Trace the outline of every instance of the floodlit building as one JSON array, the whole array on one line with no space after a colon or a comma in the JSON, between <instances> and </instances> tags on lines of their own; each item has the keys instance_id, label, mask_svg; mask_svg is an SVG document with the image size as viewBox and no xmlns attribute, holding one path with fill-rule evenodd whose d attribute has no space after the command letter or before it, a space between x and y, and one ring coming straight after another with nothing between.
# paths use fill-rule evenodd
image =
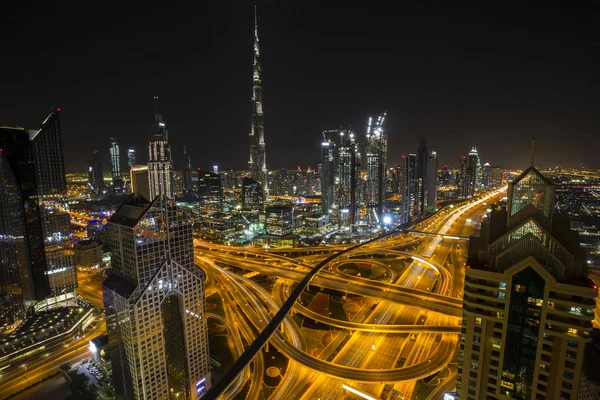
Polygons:
<instances>
[{"instance_id":1,"label":"floodlit building","mask_svg":"<svg viewBox=\"0 0 600 400\"><path fill-rule=\"evenodd\" d=\"M110 137L110 149L109 149L111 164L111 172L113 184L113 189L118 191L123 189L123 179L121 174L120 155L120 149L116 139Z\"/></svg>"},{"instance_id":2,"label":"floodlit building","mask_svg":"<svg viewBox=\"0 0 600 400\"><path fill-rule=\"evenodd\" d=\"M416 210L415 201L416 203L416 191L417 187L416 172L416 154L410 154L405 157L403 155L403 162L401 166L403 171L403 178L401 187L402 203L401 220L403 223L408 222L415 216Z\"/></svg>"},{"instance_id":3,"label":"floodlit building","mask_svg":"<svg viewBox=\"0 0 600 400\"><path fill-rule=\"evenodd\" d=\"M261 183L263 195L268 196L268 186L265 143L264 130L263 101L262 96L262 74L260 62L260 57L258 31L257 17L255 13L254 45L253 50L253 85L252 100L251 123L251 129L249 137L250 143L250 153L248 167L249 173L249 177L256 181Z\"/></svg>"},{"instance_id":4,"label":"floodlit building","mask_svg":"<svg viewBox=\"0 0 600 400\"><path fill-rule=\"evenodd\" d=\"M142 197L146 199L150 199L150 191L148 169L148 165L142 165L132 164L130 170L130 177L131 189L132 193L138 197Z\"/></svg>"},{"instance_id":5,"label":"floodlit building","mask_svg":"<svg viewBox=\"0 0 600 400\"><path fill-rule=\"evenodd\" d=\"M158 97L154 96L154 130L149 145L148 173L149 183L149 199L153 199L157 196L164 195L170 198L174 198L174 189L173 166L171 155L171 149L168 143L168 132L162 116L159 112L158 101Z\"/></svg>"},{"instance_id":6,"label":"floodlit building","mask_svg":"<svg viewBox=\"0 0 600 400\"><path fill-rule=\"evenodd\" d=\"M415 199L415 213L419 215L423 214L427 211L428 189L428 161L429 157L425 138L421 135L419 138L419 143L416 156L416 171L415 180L416 184Z\"/></svg>"},{"instance_id":7,"label":"floodlit building","mask_svg":"<svg viewBox=\"0 0 600 400\"><path fill-rule=\"evenodd\" d=\"M437 202L436 204L437 196L438 174L438 167L439 165L436 151L432 151L429 157L428 163L427 192L427 212L435 212L437 208Z\"/></svg>"},{"instance_id":8,"label":"floodlit building","mask_svg":"<svg viewBox=\"0 0 600 400\"><path fill-rule=\"evenodd\" d=\"M471 238L465 279L462 333L460 339L457 397L462 400L491 399L577 399L581 389L580 382L584 352L592 326L598 290L588 277L583 253L580 247L578 234L570 229L568 217L553 215L554 185L532 166L509 185L507 209L491 209L489 221L482 224L480 236Z\"/></svg>"},{"instance_id":9,"label":"floodlit building","mask_svg":"<svg viewBox=\"0 0 600 400\"><path fill-rule=\"evenodd\" d=\"M197 399L207 390L211 382L204 296L204 272L194 265L192 234L192 221L173 201L162 195L149 202L132 195L115 213L109 220L109 232L112 255L112 271L103 284L104 301L115 388L118 394L129 400Z\"/></svg>"}]
</instances>

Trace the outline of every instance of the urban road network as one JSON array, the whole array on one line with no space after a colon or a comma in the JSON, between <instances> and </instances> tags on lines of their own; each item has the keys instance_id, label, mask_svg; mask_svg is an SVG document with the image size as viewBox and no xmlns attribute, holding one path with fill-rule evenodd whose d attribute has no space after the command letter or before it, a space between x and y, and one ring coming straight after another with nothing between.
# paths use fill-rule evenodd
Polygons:
<instances>
[{"instance_id":1,"label":"urban road network","mask_svg":"<svg viewBox=\"0 0 600 400\"><path fill-rule=\"evenodd\" d=\"M462 313L462 292L466 254L466 238L473 233L482 215L502 192L494 192L485 196L442 211L414 226L411 232L393 232L361 245L267 250L196 242L196 263L208 274L207 291L218 291L223 300L231 349L236 357L243 353L230 372L207 393L207 398L232 398L250 380L250 399L260 391L265 366L264 353L260 350L268 342L291 360L272 398L337 399L344 396L343 383L378 398L386 382L408 398L414 390L416 381L448 368L450 376L457 372L451 364L455 354ZM365 305L351 321L340 320L314 311L297 300L305 285L364 296ZM309 319L338 329L339 334L317 356L309 343L309 339L291 316L296 312ZM342 266L347 265L377 265L384 271L385 282L348 274ZM231 271L231 267L273 277L275 281L271 293L246 276ZM399 274L386 265L393 260L403 260L408 266ZM244 354L242 340L251 344Z\"/></svg>"},{"instance_id":2,"label":"urban road network","mask_svg":"<svg viewBox=\"0 0 600 400\"><path fill-rule=\"evenodd\" d=\"M225 317L209 312L208 317L228 327L228 344L235 359L243 355L247 343L255 344L258 350L241 372L233 377L228 384L215 384L206 397L232 398L247 387L249 399L259 398L265 369L263 345L255 342L261 338L290 359L279 385L271 395L271 399L337 399L344 396L343 383L378 398L385 384L393 384L395 389L409 399L415 389L415 381L448 368L449 377L431 393L430 399L437 398L453 384L456 368L453 364L460 325L466 244L464 239L473 233L480 217L502 192L493 192L484 197L439 212L404 232L392 232L378 239L357 246L339 245L285 249L267 249L225 246L195 241L196 264L207 272L207 292L218 291L222 301ZM89 357L88 339L106 331L105 324L98 323L87 329L83 337L50 350L43 356L1 376L0 397L5 397L57 371L62 363L75 362ZM330 289L343 293L362 296L363 306L350 321L338 319L315 311L299 301L291 301L286 311L285 304L290 297L303 291L301 283L312 272L308 287ZM299 327L291 315L298 313L315 322L335 328L338 333L321 352L314 352L303 328ZM100 272L85 278L81 276L79 293L101 308L101 283L104 277ZM385 280L374 280L349 273L345 265L379 266L384 273ZM275 281L270 292L247 277L232 272L230 266L272 277ZM400 274L387 264L402 261L407 266ZM273 335L266 330L270 321ZM314 268L322 265L317 274ZM280 315L281 328L277 322Z\"/></svg>"}]
</instances>

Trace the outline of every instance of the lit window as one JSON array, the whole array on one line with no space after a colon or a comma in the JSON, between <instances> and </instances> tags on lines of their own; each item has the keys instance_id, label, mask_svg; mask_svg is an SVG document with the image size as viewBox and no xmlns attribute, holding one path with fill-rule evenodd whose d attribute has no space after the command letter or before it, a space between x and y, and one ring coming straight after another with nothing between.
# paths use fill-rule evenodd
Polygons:
<instances>
[{"instance_id":1,"label":"lit window","mask_svg":"<svg viewBox=\"0 0 600 400\"><path fill-rule=\"evenodd\" d=\"M481 325L482 323L482 318L480 317L475 317L475 324Z\"/></svg>"}]
</instances>

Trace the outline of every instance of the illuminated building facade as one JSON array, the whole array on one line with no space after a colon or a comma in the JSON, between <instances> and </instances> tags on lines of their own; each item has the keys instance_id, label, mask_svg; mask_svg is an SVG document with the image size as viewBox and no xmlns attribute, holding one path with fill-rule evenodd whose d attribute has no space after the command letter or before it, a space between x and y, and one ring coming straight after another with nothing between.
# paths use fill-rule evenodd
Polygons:
<instances>
[{"instance_id":1,"label":"illuminated building facade","mask_svg":"<svg viewBox=\"0 0 600 400\"><path fill-rule=\"evenodd\" d=\"M427 180L427 212L435 212L437 208L436 200L437 200L438 169L439 164L436 151L432 151L429 157L428 162L428 166L427 171L428 175Z\"/></svg>"},{"instance_id":2,"label":"illuminated building facade","mask_svg":"<svg viewBox=\"0 0 600 400\"><path fill-rule=\"evenodd\" d=\"M467 156L461 156L459 160L459 168L457 180L457 183L460 189L460 195L464 198L468 197L468 190L467 167Z\"/></svg>"},{"instance_id":3,"label":"illuminated building facade","mask_svg":"<svg viewBox=\"0 0 600 400\"><path fill-rule=\"evenodd\" d=\"M191 157L187 153L186 145L184 148L183 172L183 193L185 197L194 197L194 191L192 178L191 161Z\"/></svg>"},{"instance_id":4,"label":"illuminated building facade","mask_svg":"<svg viewBox=\"0 0 600 400\"><path fill-rule=\"evenodd\" d=\"M104 188L104 179L102 167L102 163L100 159L100 154L98 150L93 151L92 159L88 163L88 186L93 193L99 194L103 192Z\"/></svg>"},{"instance_id":5,"label":"illuminated building facade","mask_svg":"<svg viewBox=\"0 0 600 400\"><path fill-rule=\"evenodd\" d=\"M465 197L469 198L474 196L476 190L481 187L480 164L480 160L478 152L474 146L469 153L467 161L466 170L466 174L464 183L464 187Z\"/></svg>"},{"instance_id":6,"label":"illuminated building facade","mask_svg":"<svg viewBox=\"0 0 600 400\"><path fill-rule=\"evenodd\" d=\"M415 206L417 189L416 170L417 158L416 154L410 154L405 157L403 155L403 162L402 166L403 172L403 177L401 191L402 189L402 203L401 220L403 223L412 220L416 212Z\"/></svg>"},{"instance_id":7,"label":"illuminated building facade","mask_svg":"<svg viewBox=\"0 0 600 400\"><path fill-rule=\"evenodd\" d=\"M158 97L154 96L154 130L149 145L148 178L149 176L149 189L150 201L160 195L164 195L171 199L174 197L174 189L173 166L171 155L171 149L168 143L168 132L166 128L166 124L159 112L158 101Z\"/></svg>"},{"instance_id":8,"label":"illuminated building facade","mask_svg":"<svg viewBox=\"0 0 600 400\"><path fill-rule=\"evenodd\" d=\"M264 196L260 182L254 180L248 177L244 177L242 181L242 208L245 210L262 210L264 205Z\"/></svg>"},{"instance_id":9,"label":"illuminated building facade","mask_svg":"<svg viewBox=\"0 0 600 400\"><path fill-rule=\"evenodd\" d=\"M460 339L457 398L464 400L493 399L577 399L580 392L580 380L584 351L592 327L597 289L588 277L583 252L580 248L578 234L570 229L569 217L553 214L554 186L535 167L531 166L509 185L507 209L491 209L489 221L482 223L480 236L471 238L465 279L462 333Z\"/></svg>"},{"instance_id":10,"label":"illuminated building facade","mask_svg":"<svg viewBox=\"0 0 600 400\"><path fill-rule=\"evenodd\" d=\"M198 169L198 195L201 207L211 206L216 210L222 210L222 191L221 176L217 173Z\"/></svg>"},{"instance_id":11,"label":"illuminated building facade","mask_svg":"<svg viewBox=\"0 0 600 400\"><path fill-rule=\"evenodd\" d=\"M428 189L428 159L429 157L425 138L421 135L419 139L419 143L416 156L416 174L415 178L416 182L415 203L415 213L420 215L425 213L427 211Z\"/></svg>"},{"instance_id":12,"label":"illuminated building facade","mask_svg":"<svg viewBox=\"0 0 600 400\"><path fill-rule=\"evenodd\" d=\"M128 161L128 166L131 168L132 165L136 164L137 157L137 153L135 149L131 148L129 148L127 153Z\"/></svg>"},{"instance_id":13,"label":"illuminated building facade","mask_svg":"<svg viewBox=\"0 0 600 400\"><path fill-rule=\"evenodd\" d=\"M211 383L204 292L204 272L194 265L192 234L192 220L165 195L158 196L150 203L132 195L115 213L109 220L108 226L112 255L112 271L103 284L103 292L114 384L117 394L129 400L198 399L209 387Z\"/></svg>"},{"instance_id":14,"label":"illuminated building facade","mask_svg":"<svg viewBox=\"0 0 600 400\"><path fill-rule=\"evenodd\" d=\"M250 155L248 167L250 178L262 184L262 191L265 196L268 196L268 186L265 143L264 132L264 124L262 90L262 75L260 63L260 57L257 18L255 11L254 45L253 70L253 83L252 104L250 142Z\"/></svg>"},{"instance_id":15,"label":"illuminated building facade","mask_svg":"<svg viewBox=\"0 0 600 400\"><path fill-rule=\"evenodd\" d=\"M27 132L22 128L0 127L0 184L2 188L0 192L0 323L13 322L24 318L27 308L32 307L36 300L42 300L51 294L46 268L42 224L34 173L34 165L30 158L30 145Z\"/></svg>"},{"instance_id":16,"label":"illuminated building facade","mask_svg":"<svg viewBox=\"0 0 600 400\"><path fill-rule=\"evenodd\" d=\"M337 204L340 211L340 223L344 226L349 226L353 231L357 223L359 210L357 204L358 202L361 165L360 158L361 154L358 144L354 139L354 133L349 130L344 130L340 132L340 139L337 181L339 182L336 199Z\"/></svg>"},{"instance_id":17,"label":"illuminated building facade","mask_svg":"<svg viewBox=\"0 0 600 400\"><path fill-rule=\"evenodd\" d=\"M46 270L53 296L73 291L77 286L77 277L74 259L73 243L67 194L66 176L62 146L62 138L60 120L60 109L55 107L44 121L39 130L29 131L32 158L35 166L35 171L38 199L40 206L47 266Z\"/></svg>"},{"instance_id":18,"label":"illuminated building facade","mask_svg":"<svg viewBox=\"0 0 600 400\"><path fill-rule=\"evenodd\" d=\"M142 165L132 164L130 167L130 176L131 192L137 196L140 196L147 200L150 199L150 191L149 182L148 165Z\"/></svg>"},{"instance_id":19,"label":"illuminated building facade","mask_svg":"<svg viewBox=\"0 0 600 400\"><path fill-rule=\"evenodd\" d=\"M116 139L110 137L110 149L109 149L111 164L111 172L113 183L113 189L118 191L123 189L123 179L121 174L120 157L120 149Z\"/></svg>"},{"instance_id":20,"label":"illuminated building facade","mask_svg":"<svg viewBox=\"0 0 600 400\"><path fill-rule=\"evenodd\" d=\"M366 156L366 194L367 208L369 225L378 225L383 215L383 205L385 198L385 178L387 167L387 134L383 128L386 112L376 120L374 127L372 124L372 118L369 118L367 128L365 152Z\"/></svg>"}]
</instances>

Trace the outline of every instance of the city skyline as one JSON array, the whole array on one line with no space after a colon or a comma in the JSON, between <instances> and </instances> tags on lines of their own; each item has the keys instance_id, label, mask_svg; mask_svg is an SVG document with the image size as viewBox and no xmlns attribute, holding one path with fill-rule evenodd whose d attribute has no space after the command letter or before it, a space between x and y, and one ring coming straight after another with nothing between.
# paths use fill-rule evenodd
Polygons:
<instances>
[{"instance_id":1,"label":"city skyline","mask_svg":"<svg viewBox=\"0 0 600 400\"><path fill-rule=\"evenodd\" d=\"M496 15L475 9L467 11L407 6L398 15L385 15L385 9L317 8L312 3L286 8L269 4L258 4L261 34L262 67L268 78L264 85L269 143L269 166L273 169L298 165L315 168L319 161L320 131L353 124L359 132L369 116L388 108L389 164L400 164L400 155L413 152L420 134L426 136L430 149L437 150L440 164L456 165L458 157L476 145L488 163L520 168L528 150L527 141L509 152L505 142L533 136L540 138L540 165L597 166L592 152L582 151L578 143L585 141L589 149L596 147L595 129L599 122L592 109L597 53L588 51L593 35L588 34L590 13L579 10L544 9L535 20L527 11L502 23L505 12L498 9ZM223 169L244 169L247 158L251 86L248 78L252 56L253 7L249 5L232 9L211 8L198 10L212 21L205 27L187 26L183 10L161 7L160 13L146 10L137 19L127 7L111 29L103 25L103 36L89 30L104 22L102 13L91 17L88 28L76 24L67 32L58 28L48 36L50 42L27 50L39 56L54 48L57 62L47 70L31 69L18 42L50 22L78 16L78 9L15 9L15 15L32 12L33 29L9 44L8 53L15 62L9 66L6 96L0 105L0 118L10 125L35 126L36 117L28 110L39 108L41 113L53 105L62 107L67 172L83 171L93 149L100 148L104 158L111 135L125 148L144 149L149 131L148 98L159 94L173 134L174 160L179 166L185 144L197 168L218 165ZM173 32L146 32L158 18ZM347 34L326 21L349 21ZM192 52L188 44L196 37L206 39ZM43 93L33 82L49 78ZM73 61L70 54L84 49L86 55ZM84 90L83 82L103 82ZM112 40L122 36L130 38L121 44ZM113 57L119 59L120 70L114 69ZM360 70L362 79L359 84L353 78ZM139 39L132 38L133 29L139 32ZM18 79L26 74L34 79ZM449 35L441 41L440 32ZM320 89L329 95L316 95ZM121 24L129 17L133 23ZM214 144L209 151L206 140Z\"/></svg>"}]
</instances>

